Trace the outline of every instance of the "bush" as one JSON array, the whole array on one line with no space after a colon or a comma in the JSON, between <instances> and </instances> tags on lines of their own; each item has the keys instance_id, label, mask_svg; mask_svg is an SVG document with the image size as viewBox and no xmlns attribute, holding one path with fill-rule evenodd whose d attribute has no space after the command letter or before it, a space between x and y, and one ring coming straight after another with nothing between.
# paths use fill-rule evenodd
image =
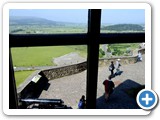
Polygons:
<instances>
[{"instance_id":1,"label":"bush","mask_svg":"<svg viewBox=\"0 0 160 120\"><path fill-rule=\"evenodd\" d=\"M108 45L107 53L108 52L112 52L111 49L111 45Z\"/></svg>"},{"instance_id":2,"label":"bush","mask_svg":"<svg viewBox=\"0 0 160 120\"><path fill-rule=\"evenodd\" d=\"M100 47L99 52L99 58L102 58L105 54L105 53Z\"/></svg>"},{"instance_id":3,"label":"bush","mask_svg":"<svg viewBox=\"0 0 160 120\"><path fill-rule=\"evenodd\" d=\"M126 52L128 55L131 51L131 49L129 48L128 49L127 47Z\"/></svg>"},{"instance_id":4,"label":"bush","mask_svg":"<svg viewBox=\"0 0 160 120\"><path fill-rule=\"evenodd\" d=\"M119 56L124 54L124 52L120 50L119 50L116 48L114 48L114 52L113 50L112 55Z\"/></svg>"}]
</instances>

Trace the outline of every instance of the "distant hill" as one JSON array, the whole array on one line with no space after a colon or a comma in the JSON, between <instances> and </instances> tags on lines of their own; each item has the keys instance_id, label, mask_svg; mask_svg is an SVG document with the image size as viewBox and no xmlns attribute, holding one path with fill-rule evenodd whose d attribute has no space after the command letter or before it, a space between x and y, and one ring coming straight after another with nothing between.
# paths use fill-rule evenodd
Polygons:
<instances>
[{"instance_id":1,"label":"distant hill","mask_svg":"<svg viewBox=\"0 0 160 120\"><path fill-rule=\"evenodd\" d=\"M59 26L63 26L66 24L62 22L51 21L53 20L49 20L42 18L34 17L30 17L26 16L28 17L18 16L10 16L9 20L9 24L12 25L52 25Z\"/></svg>"},{"instance_id":2,"label":"distant hill","mask_svg":"<svg viewBox=\"0 0 160 120\"><path fill-rule=\"evenodd\" d=\"M105 30L114 31L144 31L144 27L140 26L142 25L134 24L117 24L115 25L111 25L102 27L101 30Z\"/></svg>"}]
</instances>

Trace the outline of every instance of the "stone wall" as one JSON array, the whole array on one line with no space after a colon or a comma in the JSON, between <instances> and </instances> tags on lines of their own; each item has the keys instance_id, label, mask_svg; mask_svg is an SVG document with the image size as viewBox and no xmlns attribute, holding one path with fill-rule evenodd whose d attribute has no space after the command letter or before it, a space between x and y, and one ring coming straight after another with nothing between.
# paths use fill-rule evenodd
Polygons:
<instances>
[{"instance_id":1,"label":"stone wall","mask_svg":"<svg viewBox=\"0 0 160 120\"><path fill-rule=\"evenodd\" d=\"M145 54L145 48L141 48L143 49L139 49L138 52L141 52L141 54Z\"/></svg>"},{"instance_id":2,"label":"stone wall","mask_svg":"<svg viewBox=\"0 0 160 120\"><path fill-rule=\"evenodd\" d=\"M66 76L78 73L83 71L87 69L87 62L83 62L83 63L76 64L67 66L59 67L53 69L49 69L45 70L42 71L44 75L49 79L47 80L50 80Z\"/></svg>"},{"instance_id":3,"label":"stone wall","mask_svg":"<svg viewBox=\"0 0 160 120\"><path fill-rule=\"evenodd\" d=\"M87 62L85 62L81 63L72 65L64 66L51 69L44 70L42 71L44 75L49 79L47 80L51 80L62 77L74 74L81 72L87 69ZM137 56L128 56L124 57L117 57L106 59L99 59L99 67L104 66L108 66L111 62L112 60L115 63L116 60L119 59L120 59L120 63L123 65L130 64L134 64L136 61L137 60Z\"/></svg>"},{"instance_id":4,"label":"stone wall","mask_svg":"<svg viewBox=\"0 0 160 120\"><path fill-rule=\"evenodd\" d=\"M112 63L110 62L113 61L115 65L116 60L119 59L120 59L120 63L124 65L128 64L132 64L136 62L137 58L137 56L132 56L134 57L115 57L107 59L103 58L104 59L99 59L99 67L104 66L106 66Z\"/></svg>"},{"instance_id":5,"label":"stone wall","mask_svg":"<svg viewBox=\"0 0 160 120\"><path fill-rule=\"evenodd\" d=\"M37 72L37 71L35 72L27 78L23 84L17 89L18 97L19 99L26 98L38 98L38 97L44 89L46 89L49 84L48 83L49 80L51 80L62 77L78 73L83 71L87 69L87 63L85 62L81 63L72 65L65 66L52 68L53 69L48 69ZM42 77L37 81L39 82L34 82L32 81L33 77L34 77L39 74Z\"/></svg>"}]
</instances>

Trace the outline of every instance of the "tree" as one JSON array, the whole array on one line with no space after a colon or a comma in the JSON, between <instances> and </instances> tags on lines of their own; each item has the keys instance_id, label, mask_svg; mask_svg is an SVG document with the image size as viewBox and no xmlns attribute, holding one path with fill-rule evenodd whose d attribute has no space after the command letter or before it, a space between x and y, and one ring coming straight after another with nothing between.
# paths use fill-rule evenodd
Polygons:
<instances>
[{"instance_id":1,"label":"tree","mask_svg":"<svg viewBox=\"0 0 160 120\"><path fill-rule=\"evenodd\" d=\"M99 58L102 58L105 54L105 53L100 47L99 52Z\"/></svg>"}]
</instances>

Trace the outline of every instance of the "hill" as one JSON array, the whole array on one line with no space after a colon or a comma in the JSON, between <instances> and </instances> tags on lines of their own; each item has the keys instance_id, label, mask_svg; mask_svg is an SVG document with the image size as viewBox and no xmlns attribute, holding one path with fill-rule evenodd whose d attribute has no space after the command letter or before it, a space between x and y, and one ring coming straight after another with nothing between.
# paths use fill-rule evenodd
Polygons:
<instances>
[{"instance_id":1,"label":"hill","mask_svg":"<svg viewBox=\"0 0 160 120\"><path fill-rule=\"evenodd\" d=\"M144 27L140 26L142 25L134 24L118 24L114 25L111 25L102 27L101 30L115 31L144 31Z\"/></svg>"},{"instance_id":2,"label":"hill","mask_svg":"<svg viewBox=\"0 0 160 120\"><path fill-rule=\"evenodd\" d=\"M12 25L46 25L61 26L65 26L65 23L61 22L54 21L42 18L34 17L30 17L26 16L28 17L24 16L10 16L9 20L9 24Z\"/></svg>"}]
</instances>

